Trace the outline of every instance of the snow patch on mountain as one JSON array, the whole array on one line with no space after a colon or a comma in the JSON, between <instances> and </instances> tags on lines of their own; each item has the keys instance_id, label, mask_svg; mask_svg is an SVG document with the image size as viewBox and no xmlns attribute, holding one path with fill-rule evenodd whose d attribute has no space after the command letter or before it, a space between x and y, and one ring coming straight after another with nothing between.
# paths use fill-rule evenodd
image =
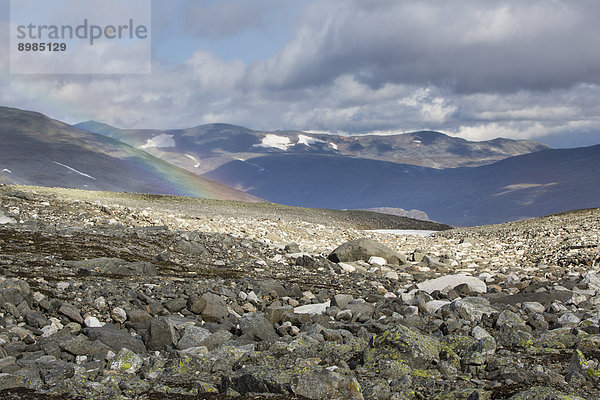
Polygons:
<instances>
[{"instance_id":1,"label":"snow patch on mountain","mask_svg":"<svg viewBox=\"0 0 600 400\"><path fill-rule=\"evenodd\" d=\"M55 161L51 161L55 164L63 167L69 169L69 170L78 174L85 177L89 178L93 180L97 180L94 177L82 172L75 169L67 165Z\"/></svg>"},{"instance_id":2,"label":"snow patch on mountain","mask_svg":"<svg viewBox=\"0 0 600 400\"><path fill-rule=\"evenodd\" d=\"M323 144L328 143L322 140L307 136L303 135L298 135L298 143L296 144L301 144L306 146L310 146L314 144Z\"/></svg>"},{"instance_id":3,"label":"snow patch on mountain","mask_svg":"<svg viewBox=\"0 0 600 400\"><path fill-rule=\"evenodd\" d=\"M194 156L187 154L184 155L189 158L195 162L196 163L194 167L197 168L200 166L200 162L198 162L198 161Z\"/></svg>"},{"instance_id":4,"label":"snow patch on mountain","mask_svg":"<svg viewBox=\"0 0 600 400\"><path fill-rule=\"evenodd\" d=\"M146 144L141 146L140 149L153 148L162 148L175 147L175 141L173 135L168 135L163 133L156 136L148 140Z\"/></svg>"},{"instance_id":5,"label":"snow patch on mountain","mask_svg":"<svg viewBox=\"0 0 600 400\"><path fill-rule=\"evenodd\" d=\"M292 145L291 141L289 138L276 135L272 134L267 134L262 140L260 144L255 144L251 147L270 148L274 148L285 151Z\"/></svg>"}]
</instances>

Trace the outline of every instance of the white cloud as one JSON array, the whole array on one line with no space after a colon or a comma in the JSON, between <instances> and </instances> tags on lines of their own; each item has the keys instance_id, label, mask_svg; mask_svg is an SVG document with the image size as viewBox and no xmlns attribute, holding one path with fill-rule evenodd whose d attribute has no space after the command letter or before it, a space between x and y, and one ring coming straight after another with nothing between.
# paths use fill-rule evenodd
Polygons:
<instances>
[{"instance_id":1,"label":"white cloud","mask_svg":"<svg viewBox=\"0 0 600 400\"><path fill-rule=\"evenodd\" d=\"M451 2L445 1L350 0L340 1L318 0L301 15L295 35L278 54L249 64L234 58L224 58L205 48L190 48L188 57L180 64L155 57L151 76L74 77L70 76L24 77L8 75L6 58L0 59L0 98L4 105L36 110L71 123L92 119L127 128L185 128L205 123L222 122L238 124L259 130L294 129L361 134L373 132L385 134L425 129L439 130L469 139L480 140L498 137L543 139L548 134L567 135L581 131L600 131L600 53L596 50L600 30L595 17L600 14L600 3L588 1L503 0ZM211 35L238 35L267 23L274 14L248 15L248 24L237 28L233 25L241 16L219 16L232 19L218 32L216 22ZM159 14L155 29L167 29ZM7 54L7 41L0 40L0 50ZM273 2L265 0L259 4L262 10Z\"/></svg>"}]
</instances>

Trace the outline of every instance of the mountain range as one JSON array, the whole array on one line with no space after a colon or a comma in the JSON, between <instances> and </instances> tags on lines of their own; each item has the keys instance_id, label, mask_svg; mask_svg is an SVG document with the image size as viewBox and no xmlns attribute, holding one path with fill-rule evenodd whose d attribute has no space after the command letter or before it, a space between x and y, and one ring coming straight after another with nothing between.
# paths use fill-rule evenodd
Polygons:
<instances>
[{"instance_id":1,"label":"mountain range","mask_svg":"<svg viewBox=\"0 0 600 400\"><path fill-rule=\"evenodd\" d=\"M393 135L377 135L347 136L311 133L296 131L284 131L262 132L235 125L221 124L209 124L187 129L171 130L122 130L93 120L75 125L80 128L116 139L145 150L176 165L196 173L206 173L234 160L246 160L268 154L290 154L343 156L416 165L441 169L455 167L484 165L510 157L547 149L548 146L531 141L520 141L501 139L479 142L474 142L446 135L440 132L424 131Z\"/></svg>"},{"instance_id":2,"label":"mountain range","mask_svg":"<svg viewBox=\"0 0 600 400\"><path fill-rule=\"evenodd\" d=\"M583 148L546 150L510 158L485 166L438 169L342 156L335 157L320 155L276 154L255 158L249 161L233 161L205 175L213 179L274 202L298 206L345 209L350 208L397 207L422 210L433 220L455 225L475 225L490 224L543 215L574 209L600 207L600 145Z\"/></svg>"},{"instance_id":3,"label":"mountain range","mask_svg":"<svg viewBox=\"0 0 600 400\"><path fill-rule=\"evenodd\" d=\"M409 209L413 215L455 225L476 225L497 223L580 208L600 207L600 146L570 149L553 149L537 142L502 139L480 142L472 142L429 131L387 136L368 135L351 137L291 131L264 132L227 124L213 124L178 130L125 130L92 121L72 126L32 112L0 107L0 182L119 191L172 194L223 199L254 201L260 199L295 206L340 209L370 209L394 213Z\"/></svg>"},{"instance_id":4,"label":"mountain range","mask_svg":"<svg viewBox=\"0 0 600 400\"><path fill-rule=\"evenodd\" d=\"M39 113L0 106L0 182L5 183L62 187L95 190L181 195L219 199L257 201L256 197L236 190L224 185L199 176L161 160L143 151L108 137L92 133L49 118Z\"/></svg>"}]
</instances>

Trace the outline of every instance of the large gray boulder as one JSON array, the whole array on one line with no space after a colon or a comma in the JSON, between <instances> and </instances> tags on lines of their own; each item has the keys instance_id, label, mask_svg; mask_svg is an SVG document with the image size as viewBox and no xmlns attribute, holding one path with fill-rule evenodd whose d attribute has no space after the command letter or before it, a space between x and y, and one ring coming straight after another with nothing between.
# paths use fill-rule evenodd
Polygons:
<instances>
[{"instance_id":1,"label":"large gray boulder","mask_svg":"<svg viewBox=\"0 0 600 400\"><path fill-rule=\"evenodd\" d=\"M211 335L210 331L206 329L196 326L189 325L185 329L183 335L177 344L177 349L182 350L202 346L204 341L208 339Z\"/></svg>"},{"instance_id":2,"label":"large gray boulder","mask_svg":"<svg viewBox=\"0 0 600 400\"><path fill-rule=\"evenodd\" d=\"M201 298L205 305L201 312L202 319L208 322L216 322L228 316L229 315L229 311L225 302L220 296L212 293L205 293Z\"/></svg>"},{"instance_id":3,"label":"large gray boulder","mask_svg":"<svg viewBox=\"0 0 600 400\"><path fill-rule=\"evenodd\" d=\"M242 333L250 335L257 339L262 341L277 340L279 337L274 328L272 323L267 320L263 315L253 313L249 313L242 316L239 321L240 328Z\"/></svg>"},{"instance_id":4,"label":"large gray boulder","mask_svg":"<svg viewBox=\"0 0 600 400\"><path fill-rule=\"evenodd\" d=\"M359 261L360 260L368 261L370 257L381 257L385 259L388 264L401 265L406 263L406 258L402 255L386 246L376 241L366 238L362 238L345 243L334 250L328 257L329 260L336 263L343 262Z\"/></svg>"},{"instance_id":5,"label":"large gray boulder","mask_svg":"<svg viewBox=\"0 0 600 400\"><path fill-rule=\"evenodd\" d=\"M150 350L156 351L157 350L171 350L177 343L179 338L174 326L168 318L164 317L159 317L151 321L150 326L146 340L146 347Z\"/></svg>"},{"instance_id":6,"label":"large gray boulder","mask_svg":"<svg viewBox=\"0 0 600 400\"><path fill-rule=\"evenodd\" d=\"M144 353L146 350L144 343L138 338L131 335L128 331L119 329L115 326L111 324L107 324L99 328L88 328L83 331L91 341L98 340L117 352L123 348L127 348L137 353Z\"/></svg>"}]
</instances>

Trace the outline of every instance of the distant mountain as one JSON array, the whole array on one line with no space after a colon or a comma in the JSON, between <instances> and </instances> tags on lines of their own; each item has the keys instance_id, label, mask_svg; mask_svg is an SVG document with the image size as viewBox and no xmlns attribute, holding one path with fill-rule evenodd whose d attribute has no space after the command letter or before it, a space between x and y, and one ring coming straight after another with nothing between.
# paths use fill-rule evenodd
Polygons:
<instances>
[{"instance_id":1,"label":"distant mountain","mask_svg":"<svg viewBox=\"0 0 600 400\"><path fill-rule=\"evenodd\" d=\"M387 207L422 210L433 220L455 225L476 225L497 223L581 208L600 207L600 145L576 149L546 150L510 158L485 166L453 168L442 170L411 165L336 155L288 154L282 153L265 155L248 161L236 160L204 175L273 202L290 205L341 209Z\"/></svg>"},{"instance_id":2,"label":"distant mountain","mask_svg":"<svg viewBox=\"0 0 600 400\"><path fill-rule=\"evenodd\" d=\"M295 131L283 131L261 132L238 126L225 124L213 124L178 130L123 130L104 124L92 121L75 125L83 129L119 140L149 152L156 156L181 167L200 174L209 172L229 162L240 159L247 160L267 154L277 153L350 156L359 158L430 167L439 169L464 166L477 166L487 164L510 157L548 149L546 145L530 141L517 141L506 139L498 139L480 142L472 142L450 136L437 132L427 131L385 136L372 135L358 136L348 136L317 134Z\"/></svg>"},{"instance_id":3,"label":"distant mountain","mask_svg":"<svg viewBox=\"0 0 600 400\"><path fill-rule=\"evenodd\" d=\"M174 166L145 152L108 137L92 133L49 118L38 113L0 106L0 182L85 189L196 196L205 198L256 201L256 197L236 190Z\"/></svg>"}]
</instances>

